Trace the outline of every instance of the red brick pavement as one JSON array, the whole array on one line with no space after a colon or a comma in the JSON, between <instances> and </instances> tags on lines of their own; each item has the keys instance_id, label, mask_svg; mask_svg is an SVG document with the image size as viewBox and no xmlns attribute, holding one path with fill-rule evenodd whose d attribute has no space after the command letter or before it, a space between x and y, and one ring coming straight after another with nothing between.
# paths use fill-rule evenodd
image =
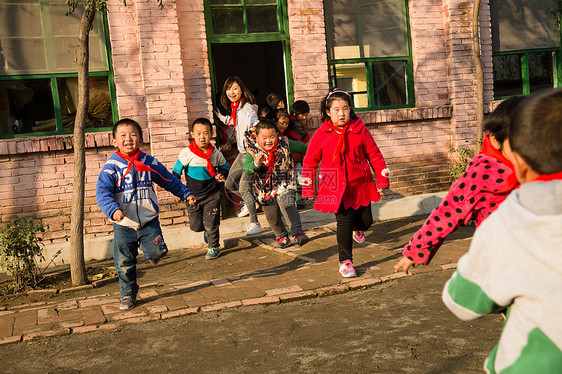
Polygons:
<instances>
[{"instance_id":1,"label":"red brick pavement","mask_svg":"<svg viewBox=\"0 0 562 374\"><path fill-rule=\"evenodd\" d=\"M254 271L237 274L234 265L230 276L216 279L208 279L170 284L147 283L139 276L140 289L137 305L133 310L119 311L119 293L115 292L71 299L59 299L61 294L71 292L66 290L50 296L47 301L12 307L0 307L0 344L12 343L40 338L119 328L123 324L139 323L188 315L263 304L273 304L326 296L374 287L383 282L403 277L405 273L393 273L393 267L401 255L401 248L423 221L410 221L403 224L399 221L392 224L385 222L375 224L367 233L367 242L354 248L354 260L359 276L355 278L342 278L337 269L337 254L334 228L324 227L311 231L311 241L302 247L292 247L288 250L277 250L266 236L252 242L260 252L262 263L267 261L267 256L287 256L288 264L263 270L258 265ZM415 267L412 274L454 268L458 259L469 247L472 231L469 227L451 236L438 252L429 266Z\"/></svg>"}]
</instances>

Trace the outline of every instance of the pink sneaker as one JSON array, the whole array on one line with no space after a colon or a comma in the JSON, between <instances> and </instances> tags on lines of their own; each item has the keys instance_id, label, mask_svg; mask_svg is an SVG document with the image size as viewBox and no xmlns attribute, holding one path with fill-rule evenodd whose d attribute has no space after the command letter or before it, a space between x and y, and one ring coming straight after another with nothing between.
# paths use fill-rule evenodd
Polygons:
<instances>
[{"instance_id":1,"label":"pink sneaker","mask_svg":"<svg viewBox=\"0 0 562 374\"><path fill-rule=\"evenodd\" d=\"M351 260L345 260L339 263L339 271L343 277L356 277L357 275L356 271L354 268Z\"/></svg>"},{"instance_id":2,"label":"pink sneaker","mask_svg":"<svg viewBox=\"0 0 562 374\"><path fill-rule=\"evenodd\" d=\"M355 242L360 243L364 243L365 241L365 237L364 232L360 231L353 231L353 238Z\"/></svg>"}]
</instances>

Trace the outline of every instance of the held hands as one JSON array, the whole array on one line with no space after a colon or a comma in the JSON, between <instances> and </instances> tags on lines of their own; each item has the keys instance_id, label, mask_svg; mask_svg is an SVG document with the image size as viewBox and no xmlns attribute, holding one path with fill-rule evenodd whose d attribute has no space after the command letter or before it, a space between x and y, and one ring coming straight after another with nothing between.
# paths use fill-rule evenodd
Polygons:
<instances>
[{"instance_id":1,"label":"held hands","mask_svg":"<svg viewBox=\"0 0 562 374\"><path fill-rule=\"evenodd\" d=\"M112 219L117 222L121 222L125 217L126 216L124 212L121 210L119 209L113 213Z\"/></svg>"},{"instance_id":2,"label":"held hands","mask_svg":"<svg viewBox=\"0 0 562 374\"><path fill-rule=\"evenodd\" d=\"M394 267L394 273L398 272L402 269L403 269L406 275L411 275L411 273L409 273L409 268L412 267L412 268L418 265L411 260L404 256L399 260L399 261Z\"/></svg>"},{"instance_id":3,"label":"held hands","mask_svg":"<svg viewBox=\"0 0 562 374\"><path fill-rule=\"evenodd\" d=\"M186 199L186 201L190 204L188 205L192 206L196 204L196 199L192 196L194 195L189 195Z\"/></svg>"},{"instance_id":4,"label":"held hands","mask_svg":"<svg viewBox=\"0 0 562 374\"><path fill-rule=\"evenodd\" d=\"M215 177L215 179L219 182L225 182L226 180L223 174L217 174Z\"/></svg>"}]
</instances>

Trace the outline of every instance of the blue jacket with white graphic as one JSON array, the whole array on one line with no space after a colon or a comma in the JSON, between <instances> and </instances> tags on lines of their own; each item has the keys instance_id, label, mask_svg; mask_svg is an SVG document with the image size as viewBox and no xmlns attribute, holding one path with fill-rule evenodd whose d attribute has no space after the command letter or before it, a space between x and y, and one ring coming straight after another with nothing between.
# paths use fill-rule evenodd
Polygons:
<instances>
[{"instance_id":1,"label":"blue jacket with white graphic","mask_svg":"<svg viewBox=\"0 0 562 374\"><path fill-rule=\"evenodd\" d=\"M137 171L134 164L127 175L123 177L128 167L128 162L116 153L113 154L103 167L98 179L96 189L96 198L98 205L102 211L112 222L139 230L147 223L158 217L159 209L156 194L153 187L153 182L183 200L193 193L175 177L155 158L141 151L141 155L138 161L153 169L153 171ZM126 217L120 222L112 221L113 214L121 208Z\"/></svg>"}]
</instances>

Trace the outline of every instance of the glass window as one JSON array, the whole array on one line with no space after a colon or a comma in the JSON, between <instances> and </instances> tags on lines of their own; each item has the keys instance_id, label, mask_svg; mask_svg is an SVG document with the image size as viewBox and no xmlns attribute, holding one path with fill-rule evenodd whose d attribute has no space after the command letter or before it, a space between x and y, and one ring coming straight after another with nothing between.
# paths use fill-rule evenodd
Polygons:
<instances>
[{"instance_id":1,"label":"glass window","mask_svg":"<svg viewBox=\"0 0 562 374\"><path fill-rule=\"evenodd\" d=\"M280 27L278 19L279 0L209 0L212 25L213 35L240 34L275 33L280 32Z\"/></svg>"},{"instance_id":2,"label":"glass window","mask_svg":"<svg viewBox=\"0 0 562 374\"><path fill-rule=\"evenodd\" d=\"M46 134L72 131L76 112L77 80L77 57L79 24L83 8L78 7L73 14L67 16L68 7L65 0L0 0L0 137L10 137L36 133ZM104 17L99 13L90 34L90 107L87 128L111 128L113 116L111 93L114 91L104 28Z\"/></svg>"},{"instance_id":3,"label":"glass window","mask_svg":"<svg viewBox=\"0 0 562 374\"><path fill-rule=\"evenodd\" d=\"M492 37L494 81L494 97L498 99L514 95L526 95L541 89L559 86L557 72L562 66L560 44L560 32L557 17L553 11L558 7L558 0L549 0L541 1L540 7L535 0L490 0Z\"/></svg>"},{"instance_id":4,"label":"glass window","mask_svg":"<svg viewBox=\"0 0 562 374\"><path fill-rule=\"evenodd\" d=\"M326 34L332 84L353 94L355 109L373 109L387 107L413 106L413 89L412 74L408 72L411 67L411 58L409 42L408 15L406 0L325 0Z\"/></svg>"},{"instance_id":5,"label":"glass window","mask_svg":"<svg viewBox=\"0 0 562 374\"><path fill-rule=\"evenodd\" d=\"M515 54L510 55L501 55L493 57L493 65L494 83L495 95L503 97L506 96L518 95L522 93L523 86L522 83L521 55Z\"/></svg>"},{"instance_id":6,"label":"glass window","mask_svg":"<svg viewBox=\"0 0 562 374\"><path fill-rule=\"evenodd\" d=\"M56 124L51 84L51 79L16 79L14 80L0 80L0 118L2 134L20 134L38 132L49 132L56 131Z\"/></svg>"}]
</instances>

